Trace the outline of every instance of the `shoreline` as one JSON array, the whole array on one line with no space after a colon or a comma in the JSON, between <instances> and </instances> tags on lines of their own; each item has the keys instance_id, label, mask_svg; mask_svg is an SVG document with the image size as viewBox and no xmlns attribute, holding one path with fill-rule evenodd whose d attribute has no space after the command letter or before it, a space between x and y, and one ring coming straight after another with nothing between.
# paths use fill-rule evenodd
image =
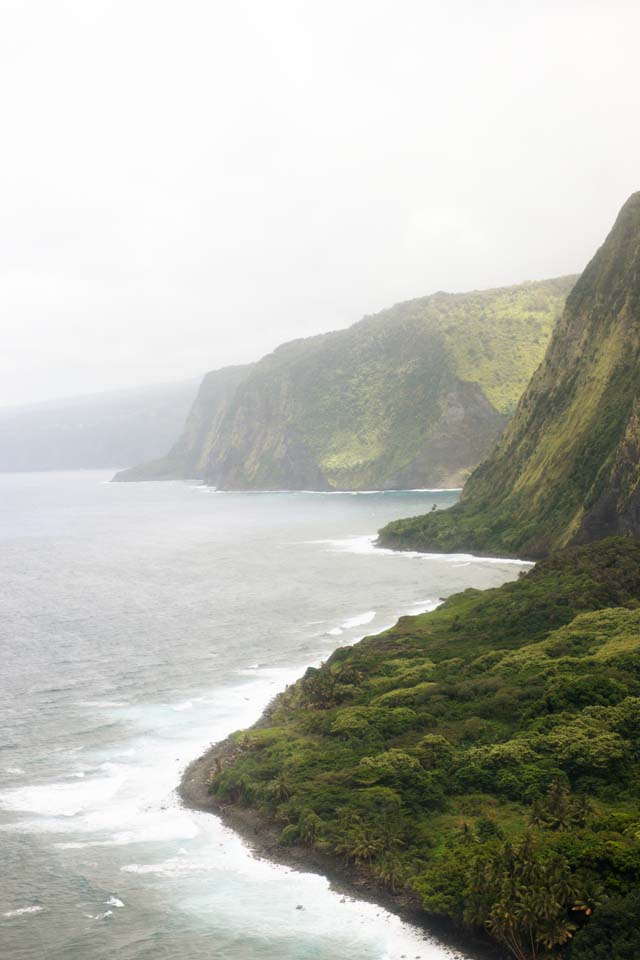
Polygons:
<instances>
[{"instance_id":1,"label":"shoreline","mask_svg":"<svg viewBox=\"0 0 640 960\"><path fill-rule=\"evenodd\" d=\"M283 826L260 815L253 808L221 802L208 790L211 775L233 762L239 750L230 734L225 739L213 744L202 754L190 762L183 771L176 792L181 802L186 808L215 815L241 838L254 857L301 872L318 874L328 880L330 889L346 898L372 903L395 915L424 935L425 941L441 947L453 960L505 960L506 955L497 943L488 937L426 913L416 895L406 890L391 893L363 864L346 863L335 855L323 853L301 843L282 845L279 839ZM514 557L498 557L466 554L463 556L491 563L502 562L530 567L535 563ZM272 711L281 694L279 692L264 708L258 720L247 729L252 729L268 725ZM373 549L377 548L382 552L397 553L393 548L377 546L373 535L369 540ZM434 608L430 606L419 612L427 612Z\"/></svg>"},{"instance_id":2,"label":"shoreline","mask_svg":"<svg viewBox=\"0 0 640 960\"><path fill-rule=\"evenodd\" d=\"M186 808L215 815L241 838L254 857L301 872L319 874L327 879L331 889L345 898L372 903L393 914L425 935L425 939L443 948L453 960L501 960L505 955L491 941L427 915L422 909L418 897L406 891L394 893L382 886L364 865L345 863L338 858L301 844L282 845L279 841L282 826L261 816L253 808L221 803L208 790L211 774L233 761L239 749L230 736L209 748L205 753L190 762L183 772L177 790L181 802ZM273 700L252 728L263 726L268 722Z\"/></svg>"}]
</instances>

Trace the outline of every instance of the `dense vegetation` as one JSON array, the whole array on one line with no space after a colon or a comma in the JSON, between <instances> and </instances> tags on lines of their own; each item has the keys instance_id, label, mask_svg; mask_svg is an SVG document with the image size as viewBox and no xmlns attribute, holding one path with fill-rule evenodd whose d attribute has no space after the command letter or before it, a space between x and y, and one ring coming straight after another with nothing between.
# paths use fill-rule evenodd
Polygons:
<instances>
[{"instance_id":1,"label":"dense vegetation","mask_svg":"<svg viewBox=\"0 0 640 960\"><path fill-rule=\"evenodd\" d=\"M282 844L304 844L358 865L390 891L411 891L428 913L484 932L521 960L560 953L577 960L638 958L640 855L640 750L640 544L629 538L615 538L562 551L513 582L487 592L470 589L447 600L434 613L402 618L394 628L334 653L320 669L309 669L301 680L279 696L262 725L236 734L212 777L211 790L221 803L253 807L266 819L280 824Z\"/></svg>"},{"instance_id":2,"label":"dense vegetation","mask_svg":"<svg viewBox=\"0 0 640 960\"><path fill-rule=\"evenodd\" d=\"M428 550L467 551L536 558L565 545L584 542L617 533L640 534L640 419L637 396L640 367L640 192L626 202L610 234L572 290L543 361L519 403L517 413L490 457L469 478L461 502L448 512L394 522L381 532L381 541L388 546Z\"/></svg>"},{"instance_id":3,"label":"dense vegetation","mask_svg":"<svg viewBox=\"0 0 640 960\"><path fill-rule=\"evenodd\" d=\"M146 479L200 476L206 482L230 489L360 489L460 485L504 429L531 374L539 364L575 277L465 294L441 293L400 304L344 330L285 344L253 366L208 374L183 436L164 460L124 473L118 479Z\"/></svg>"}]
</instances>

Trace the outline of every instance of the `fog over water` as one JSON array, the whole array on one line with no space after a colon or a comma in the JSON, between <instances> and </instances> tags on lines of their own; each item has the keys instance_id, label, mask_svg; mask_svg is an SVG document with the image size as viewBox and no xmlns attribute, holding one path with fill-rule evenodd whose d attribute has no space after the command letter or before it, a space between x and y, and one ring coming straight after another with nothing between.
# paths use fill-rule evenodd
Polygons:
<instances>
[{"instance_id":1,"label":"fog over water","mask_svg":"<svg viewBox=\"0 0 640 960\"><path fill-rule=\"evenodd\" d=\"M210 815L186 811L178 805L175 790L182 769L212 741L255 721L268 701L308 665L326 658L333 649L394 622L399 614L422 611L461 587L496 585L517 575L520 563L391 553L374 549L370 537L387 520L456 501L457 493L354 494L231 494L183 484L110 484L104 472L0 476L0 653L3 665L0 695L0 839L3 867L0 879L0 955L16 960L137 960L167 958L253 960L397 960L402 955L442 960L445 950L376 907L331 892L324 877L298 874L253 858L240 840Z\"/></svg>"}]
</instances>

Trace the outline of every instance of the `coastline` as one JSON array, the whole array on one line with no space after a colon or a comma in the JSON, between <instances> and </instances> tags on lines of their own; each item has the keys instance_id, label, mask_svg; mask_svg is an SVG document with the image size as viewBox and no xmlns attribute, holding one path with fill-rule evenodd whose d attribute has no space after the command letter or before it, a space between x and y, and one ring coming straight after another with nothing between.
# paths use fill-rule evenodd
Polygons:
<instances>
[{"instance_id":1,"label":"coastline","mask_svg":"<svg viewBox=\"0 0 640 960\"><path fill-rule=\"evenodd\" d=\"M232 762L239 749L231 737L210 746L210 748L186 767L177 788L177 793L183 805L190 809L215 815L241 838L254 857L302 872L320 874L328 880L331 888L345 898L373 903L421 931L428 940L444 949L453 960L502 960L504 953L488 939L425 914L416 895L406 891L393 893L382 885L365 866L346 863L338 858L301 844L282 845L279 841L282 826L261 816L253 808L221 803L208 789L211 774ZM267 724L276 697L266 708L251 729Z\"/></svg>"},{"instance_id":2,"label":"coastline","mask_svg":"<svg viewBox=\"0 0 640 960\"><path fill-rule=\"evenodd\" d=\"M299 843L284 845L280 843L282 824L269 820L250 807L222 802L208 790L212 774L232 763L238 752L237 745L230 735L209 748L186 766L176 789L179 799L186 808L212 814L241 838L253 856L297 871L321 875L327 879L331 888L346 898L375 904L409 924L423 934L426 942L430 942L446 951L453 960L505 960L506 955L496 941L446 920L426 913L417 895L405 890L393 893L378 880L364 864L345 863L341 858ZM455 557L474 558L490 563L503 562L529 568L535 563L516 557L500 557L458 553ZM277 694L263 710L258 720L247 729L269 725L270 716L281 694ZM395 549L378 545L375 535L367 538L371 550L384 553L398 553ZM440 600L420 611L426 612L440 605ZM423 555L422 551L407 551Z\"/></svg>"}]
</instances>

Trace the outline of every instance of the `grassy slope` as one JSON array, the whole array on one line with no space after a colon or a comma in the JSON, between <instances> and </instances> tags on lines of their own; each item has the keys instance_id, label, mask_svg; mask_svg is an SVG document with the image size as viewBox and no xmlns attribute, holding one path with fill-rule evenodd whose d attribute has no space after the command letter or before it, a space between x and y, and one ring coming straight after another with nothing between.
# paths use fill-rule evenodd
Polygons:
<instances>
[{"instance_id":1,"label":"grassy slope","mask_svg":"<svg viewBox=\"0 0 640 960\"><path fill-rule=\"evenodd\" d=\"M541 361L567 296L577 279L572 276L491 291L481 291L460 295L442 294L432 298L431 309L438 312L446 344L453 354L455 372L462 380L478 383L493 406L502 413L512 416L534 370Z\"/></svg>"},{"instance_id":2,"label":"grassy slope","mask_svg":"<svg viewBox=\"0 0 640 960\"><path fill-rule=\"evenodd\" d=\"M571 548L543 562L519 580L490 591L468 590L449 599L435 613L402 618L392 630L337 651L320 670L313 670L279 697L264 726L236 734L234 758L213 776L211 790L224 802L252 807L282 827L282 843L299 842L362 864L383 886L413 889L428 911L467 925L488 926L500 941L497 919L506 884L523 882L513 863L526 860L535 877L534 889L556 890L550 916L537 922L535 935L564 937L577 925L574 956L588 958L599 926L584 926L595 902L607 897L627 897L640 879L640 756L636 747L640 730L640 543L616 537L588 547ZM607 903L613 927L622 929L615 898ZM511 902L527 900L521 890L508 894ZM613 950L605 935L607 956L628 957Z\"/></svg>"},{"instance_id":3,"label":"grassy slope","mask_svg":"<svg viewBox=\"0 0 640 960\"><path fill-rule=\"evenodd\" d=\"M611 233L572 290L544 360L522 398L515 417L491 456L470 477L461 503L447 513L395 522L382 531L381 541L389 546L450 551L462 549L478 552L538 557L572 542L581 542L614 532L638 532L638 506L636 498L640 475L637 452L640 439L640 426L635 405L640 361L640 192L627 201Z\"/></svg>"}]
</instances>

